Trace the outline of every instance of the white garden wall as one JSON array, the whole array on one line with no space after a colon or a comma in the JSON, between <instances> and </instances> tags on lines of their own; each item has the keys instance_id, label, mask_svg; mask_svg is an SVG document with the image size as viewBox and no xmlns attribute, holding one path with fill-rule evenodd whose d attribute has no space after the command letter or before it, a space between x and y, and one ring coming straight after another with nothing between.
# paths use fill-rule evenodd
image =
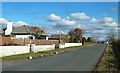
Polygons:
<instances>
[{"instance_id":1,"label":"white garden wall","mask_svg":"<svg viewBox=\"0 0 120 73\"><path fill-rule=\"evenodd\" d=\"M30 44L27 45L29 46L0 46L0 57L3 57L8 56L21 54L30 53ZM54 50L55 48L55 44L51 45L38 45L32 44L31 49L33 52L46 51L50 50Z\"/></svg>"},{"instance_id":2,"label":"white garden wall","mask_svg":"<svg viewBox=\"0 0 120 73\"><path fill-rule=\"evenodd\" d=\"M8 56L21 54L30 53L30 45L26 46L0 46L0 57ZM38 45L32 44L31 49L33 52L46 51L50 50L54 50L55 48L55 44L51 45ZM62 48L74 46L80 46L83 44L81 43L66 43L62 44L59 44L59 48Z\"/></svg>"},{"instance_id":3,"label":"white garden wall","mask_svg":"<svg viewBox=\"0 0 120 73\"><path fill-rule=\"evenodd\" d=\"M28 46L0 46L0 51L3 51L1 52L0 53L0 57L8 56L20 54L29 53L30 51L30 47Z\"/></svg>"},{"instance_id":4,"label":"white garden wall","mask_svg":"<svg viewBox=\"0 0 120 73\"><path fill-rule=\"evenodd\" d=\"M65 44L59 44L59 48L65 48Z\"/></svg>"},{"instance_id":5,"label":"white garden wall","mask_svg":"<svg viewBox=\"0 0 120 73\"><path fill-rule=\"evenodd\" d=\"M77 46L81 46L83 44L81 43L65 43L65 47Z\"/></svg>"},{"instance_id":6,"label":"white garden wall","mask_svg":"<svg viewBox=\"0 0 120 73\"><path fill-rule=\"evenodd\" d=\"M75 46L81 46L83 44L81 43L66 43L62 44L59 44L59 48L63 48Z\"/></svg>"},{"instance_id":7,"label":"white garden wall","mask_svg":"<svg viewBox=\"0 0 120 73\"><path fill-rule=\"evenodd\" d=\"M36 44L32 45L32 51L35 52L43 51L54 50L55 48L55 44L51 45L34 45Z\"/></svg>"}]
</instances>

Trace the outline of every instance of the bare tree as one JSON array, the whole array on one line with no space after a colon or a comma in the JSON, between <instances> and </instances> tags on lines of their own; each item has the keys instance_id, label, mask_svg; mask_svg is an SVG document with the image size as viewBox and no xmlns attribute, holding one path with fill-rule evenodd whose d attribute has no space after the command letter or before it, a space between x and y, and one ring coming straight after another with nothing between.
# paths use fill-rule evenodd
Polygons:
<instances>
[{"instance_id":1,"label":"bare tree","mask_svg":"<svg viewBox=\"0 0 120 73\"><path fill-rule=\"evenodd\" d=\"M109 42L110 43L114 42L116 40L116 36L115 32L111 31L108 33L107 32L107 37L106 37Z\"/></svg>"},{"instance_id":2,"label":"bare tree","mask_svg":"<svg viewBox=\"0 0 120 73\"><path fill-rule=\"evenodd\" d=\"M70 42L82 42L82 35L83 31L79 28L76 28L76 29L69 31L70 38Z\"/></svg>"},{"instance_id":3,"label":"bare tree","mask_svg":"<svg viewBox=\"0 0 120 73\"><path fill-rule=\"evenodd\" d=\"M35 38L38 39L42 33L45 33L45 29L40 27L34 26L31 28L33 29Z\"/></svg>"}]
</instances>

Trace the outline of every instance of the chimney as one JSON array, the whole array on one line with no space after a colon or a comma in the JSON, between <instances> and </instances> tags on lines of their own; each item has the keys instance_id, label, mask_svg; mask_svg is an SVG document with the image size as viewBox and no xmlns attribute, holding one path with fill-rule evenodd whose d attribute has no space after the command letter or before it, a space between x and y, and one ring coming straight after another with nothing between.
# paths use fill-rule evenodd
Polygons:
<instances>
[{"instance_id":1,"label":"chimney","mask_svg":"<svg viewBox=\"0 0 120 73\"><path fill-rule=\"evenodd\" d=\"M5 32L5 35L10 35L12 31L12 28L13 24L10 20L7 24L7 28Z\"/></svg>"}]
</instances>

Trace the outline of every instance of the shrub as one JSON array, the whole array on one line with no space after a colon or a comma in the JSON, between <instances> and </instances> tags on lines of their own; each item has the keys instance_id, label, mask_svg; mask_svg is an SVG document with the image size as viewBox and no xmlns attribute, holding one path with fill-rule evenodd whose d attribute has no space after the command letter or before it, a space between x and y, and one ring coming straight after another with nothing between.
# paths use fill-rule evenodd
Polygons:
<instances>
[{"instance_id":1,"label":"shrub","mask_svg":"<svg viewBox=\"0 0 120 73\"><path fill-rule=\"evenodd\" d=\"M118 66L120 70L120 40L116 40L118 41L114 41L110 44L112 44L113 51L114 51L116 56L119 63Z\"/></svg>"}]
</instances>

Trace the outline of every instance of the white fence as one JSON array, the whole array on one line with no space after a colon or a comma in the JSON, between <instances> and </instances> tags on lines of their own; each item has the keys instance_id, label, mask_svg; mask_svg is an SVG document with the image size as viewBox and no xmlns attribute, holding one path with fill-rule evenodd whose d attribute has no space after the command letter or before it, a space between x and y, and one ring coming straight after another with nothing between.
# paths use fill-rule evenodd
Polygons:
<instances>
[{"instance_id":1,"label":"white fence","mask_svg":"<svg viewBox=\"0 0 120 73\"><path fill-rule=\"evenodd\" d=\"M46 51L50 50L54 50L55 48L55 44L51 45L38 45L32 44L32 48L31 48L33 52Z\"/></svg>"},{"instance_id":2,"label":"white fence","mask_svg":"<svg viewBox=\"0 0 120 73\"><path fill-rule=\"evenodd\" d=\"M30 50L29 46L0 46L0 52L1 50L0 55L0 57L8 56L13 55L22 54L31 52L30 51Z\"/></svg>"},{"instance_id":3,"label":"white fence","mask_svg":"<svg viewBox=\"0 0 120 73\"><path fill-rule=\"evenodd\" d=\"M59 48L63 48L75 46L81 46L83 44L81 43L66 43L62 44L59 44Z\"/></svg>"}]
</instances>

